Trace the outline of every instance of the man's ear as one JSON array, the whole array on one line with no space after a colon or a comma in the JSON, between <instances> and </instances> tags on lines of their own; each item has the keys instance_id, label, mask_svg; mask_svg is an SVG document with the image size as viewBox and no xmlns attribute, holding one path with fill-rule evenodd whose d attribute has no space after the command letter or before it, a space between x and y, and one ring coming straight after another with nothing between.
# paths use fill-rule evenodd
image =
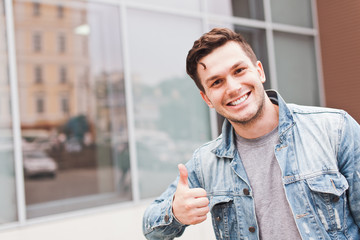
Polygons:
<instances>
[{"instance_id":1,"label":"man's ear","mask_svg":"<svg viewBox=\"0 0 360 240\"><path fill-rule=\"evenodd\" d=\"M265 73L263 67L262 63L259 61L257 61L256 66L258 72L260 76L262 84L263 83L265 83L266 79Z\"/></svg>"},{"instance_id":2,"label":"man's ear","mask_svg":"<svg viewBox=\"0 0 360 240\"><path fill-rule=\"evenodd\" d=\"M213 108L213 106L206 94L202 91L200 91L200 94L202 98L210 108Z\"/></svg>"}]
</instances>

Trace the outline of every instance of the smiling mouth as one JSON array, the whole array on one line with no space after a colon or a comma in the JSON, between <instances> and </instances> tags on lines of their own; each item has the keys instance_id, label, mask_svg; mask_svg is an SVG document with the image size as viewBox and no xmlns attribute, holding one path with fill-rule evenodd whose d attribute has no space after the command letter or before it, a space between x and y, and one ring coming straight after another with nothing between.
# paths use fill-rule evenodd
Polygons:
<instances>
[{"instance_id":1,"label":"smiling mouth","mask_svg":"<svg viewBox=\"0 0 360 240\"><path fill-rule=\"evenodd\" d=\"M233 101L227 104L230 106L236 106L240 104L246 100L247 100L250 94L251 93L248 93L246 94L240 98Z\"/></svg>"}]
</instances>

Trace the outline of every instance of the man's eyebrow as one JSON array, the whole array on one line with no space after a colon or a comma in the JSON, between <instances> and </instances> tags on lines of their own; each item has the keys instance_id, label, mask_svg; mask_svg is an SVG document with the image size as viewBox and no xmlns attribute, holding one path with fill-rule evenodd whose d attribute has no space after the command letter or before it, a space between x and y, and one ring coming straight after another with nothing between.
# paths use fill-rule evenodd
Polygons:
<instances>
[{"instance_id":1,"label":"man's eyebrow","mask_svg":"<svg viewBox=\"0 0 360 240\"><path fill-rule=\"evenodd\" d=\"M239 61L235 63L230 69L230 70L234 70L235 69L241 65L244 65L245 62L243 61Z\"/></svg>"},{"instance_id":2,"label":"man's eyebrow","mask_svg":"<svg viewBox=\"0 0 360 240\"><path fill-rule=\"evenodd\" d=\"M206 70L206 65L204 63L200 62L198 63L203 66L204 70Z\"/></svg>"},{"instance_id":3,"label":"man's eyebrow","mask_svg":"<svg viewBox=\"0 0 360 240\"><path fill-rule=\"evenodd\" d=\"M239 67L239 66L244 64L246 62L242 61L239 61L235 63L230 69L230 71L231 71ZM206 79L205 82L213 81L214 80L220 77L218 76L220 75L215 75L213 76L212 76ZM204 69L206 69L205 67Z\"/></svg>"},{"instance_id":4,"label":"man's eyebrow","mask_svg":"<svg viewBox=\"0 0 360 240\"><path fill-rule=\"evenodd\" d=\"M212 76L205 80L206 84L208 82L210 82L218 78L219 76L220 75L215 75L213 76Z\"/></svg>"}]
</instances>

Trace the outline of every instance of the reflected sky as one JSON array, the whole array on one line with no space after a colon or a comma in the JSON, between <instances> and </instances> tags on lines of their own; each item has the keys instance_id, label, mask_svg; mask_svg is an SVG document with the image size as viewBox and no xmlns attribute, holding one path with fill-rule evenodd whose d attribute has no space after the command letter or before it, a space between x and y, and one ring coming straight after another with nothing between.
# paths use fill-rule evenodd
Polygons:
<instances>
[{"instance_id":1,"label":"reflected sky","mask_svg":"<svg viewBox=\"0 0 360 240\"><path fill-rule=\"evenodd\" d=\"M165 14L154 13L138 10L129 10L128 15L128 30L131 37L129 40L132 76L134 82L139 82L148 85L155 85L164 80L176 77L183 77L186 75L185 64L187 53L192 46L194 41L201 33L201 21L194 19L181 17Z\"/></svg>"}]
</instances>

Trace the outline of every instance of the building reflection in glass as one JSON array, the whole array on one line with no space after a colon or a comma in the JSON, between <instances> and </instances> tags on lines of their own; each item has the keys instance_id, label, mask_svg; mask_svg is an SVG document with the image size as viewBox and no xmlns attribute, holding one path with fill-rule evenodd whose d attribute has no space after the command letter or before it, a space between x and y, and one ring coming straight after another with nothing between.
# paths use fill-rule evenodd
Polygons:
<instances>
[{"instance_id":1,"label":"building reflection in glass","mask_svg":"<svg viewBox=\"0 0 360 240\"><path fill-rule=\"evenodd\" d=\"M73 1L60 1L52 3L48 1L19 1L14 2L19 95L21 121L27 214L29 218L127 200L132 198L131 186L127 123L126 116L124 81L118 8L108 5Z\"/></svg>"}]
</instances>

